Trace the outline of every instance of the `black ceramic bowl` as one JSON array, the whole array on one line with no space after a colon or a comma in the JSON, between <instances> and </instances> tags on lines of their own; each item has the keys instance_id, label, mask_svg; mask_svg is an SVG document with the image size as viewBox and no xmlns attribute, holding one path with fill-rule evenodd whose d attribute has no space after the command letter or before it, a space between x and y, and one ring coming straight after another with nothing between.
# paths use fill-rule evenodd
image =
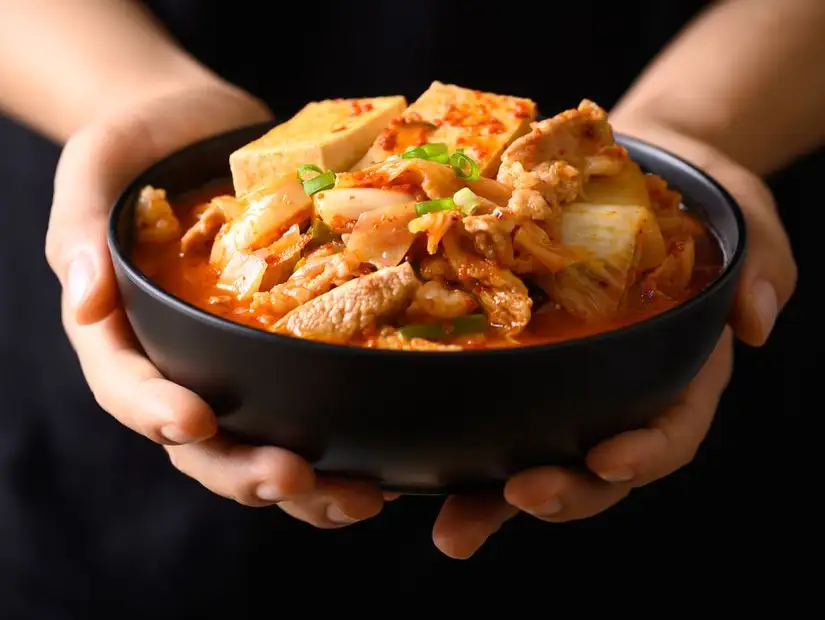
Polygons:
<instances>
[{"instance_id":1,"label":"black ceramic bowl","mask_svg":"<svg viewBox=\"0 0 825 620\"><path fill-rule=\"evenodd\" d=\"M706 361L723 329L733 299L744 254L745 230L742 213L730 195L707 175L676 157L641 141L617 137L643 169L661 175L684 196L685 204L706 222L718 238L724 253L724 270L701 294L675 309L635 325L604 334L547 346L443 354L363 349L294 339L249 328L205 313L157 288L130 260L132 214L138 192L146 183L167 189L171 197L229 176L228 157L234 150L263 134L270 126L258 125L215 137L183 149L145 171L123 193L112 210L109 242L126 313L147 355L168 378L202 395L214 407L222 430L246 442L280 445L307 457L322 472L373 479L395 491L437 493L497 485L522 468L544 464L578 464L593 444L620 431L641 427L679 394Z\"/></svg>"}]
</instances>

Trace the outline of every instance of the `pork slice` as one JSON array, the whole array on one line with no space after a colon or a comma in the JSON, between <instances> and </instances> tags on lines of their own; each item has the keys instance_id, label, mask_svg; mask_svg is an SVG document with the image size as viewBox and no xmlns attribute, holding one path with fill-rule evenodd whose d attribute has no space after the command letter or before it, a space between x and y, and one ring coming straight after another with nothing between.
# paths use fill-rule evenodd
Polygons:
<instances>
[{"instance_id":1,"label":"pork slice","mask_svg":"<svg viewBox=\"0 0 825 620\"><path fill-rule=\"evenodd\" d=\"M404 263L396 267L385 268L373 273L348 282L296 308L280 319L272 328L274 332L307 339L338 343L346 343L367 328L399 313L408 305L420 284L410 264Z\"/></svg>"}]
</instances>

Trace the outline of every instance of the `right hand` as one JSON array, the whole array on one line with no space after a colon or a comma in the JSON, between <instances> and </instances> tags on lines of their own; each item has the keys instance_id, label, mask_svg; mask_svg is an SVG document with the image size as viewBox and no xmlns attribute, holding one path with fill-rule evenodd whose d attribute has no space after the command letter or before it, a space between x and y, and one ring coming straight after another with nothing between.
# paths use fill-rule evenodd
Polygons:
<instances>
[{"instance_id":1,"label":"right hand","mask_svg":"<svg viewBox=\"0 0 825 620\"><path fill-rule=\"evenodd\" d=\"M316 480L312 467L297 455L276 447L256 447L232 443L218 434L216 418L206 403L194 393L165 379L140 350L120 303L106 238L109 209L124 186L145 168L180 147L215 134L271 118L269 110L254 97L216 80L146 99L91 124L77 132L65 145L57 168L52 209L46 241L46 258L62 285L62 315L64 327L80 361L86 379L99 405L128 427L163 445L177 468L216 493L250 506L279 505L287 514L321 528L338 527L377 515L384 506L380 489L365 483Z\"/></svg>"}]
</instances>

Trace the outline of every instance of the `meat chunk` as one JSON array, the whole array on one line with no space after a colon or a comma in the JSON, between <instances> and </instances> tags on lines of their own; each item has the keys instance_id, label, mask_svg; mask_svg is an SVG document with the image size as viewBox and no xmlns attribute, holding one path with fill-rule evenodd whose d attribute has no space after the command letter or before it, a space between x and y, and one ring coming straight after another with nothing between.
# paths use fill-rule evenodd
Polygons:
<instances>
[{"instance_id":1,"label":"meat chunk","mask_svg":"<svg viewBox=\"0 0 825 620\"><path fill-rule=\"evenodd\" d=\"M336 286L340 286L346 282L363 274L359 270L362 262L349 252L345 251L329 254L321 248L306 259L303 265L296 269L286 281L273 287L270 291L254 295L252 307L272 318L279 319L303 304L326 293Z\"/></svg>"},{"instance_id":2,"label":"meat chunk","mask_svg":"<svg viewBox=\"0 0 825 620\"><path fill-rule=\"evenodd\" d=\"M177 239L180 234L180 224L167 198L166 191L162 189L157 189L151 186L144 186L140 192L135 209L134 218L138 241L144 243L164 243Z\"/></svg>"},{"instance_id":3,"label":"meat chunk","mask_svg":"<svg viewBox=\"0 0 825 620\"><path fill-rule=\"evenodd\" d=\"M397 267L387 268L351 281L295 309L278 321L272 328L274 332L297 337L336 343L345 343L368 328L403 311L417 290L419 282L410 264L405 263Z\"/></svg>"},{"instance_id":4,"label":"meat chunk","mask_svg":"<svg viewBox=\"0 0 825 620\"><path fill-rule=\"evenodd\" d=\"M445 257L463 287L475 295L493 327L509 335L516 335L525 329L530 320L532 303L525 284L509 270L498 267L493 263L463 249L460 244L461 238L452 230L443 240L444 252Z\"/></svg>"},{"instance_id":5,"label":"meat chunk","mask_svg":"<svg viewBox=\"0 0 825 620\"><path fill-rule=\"evenodd\" d=\"M192 226L183 236L180 241L180 249L184 254L188 254L198 249L206 246L213 241L221 228L225 224L230 220L223 208L220 197L211 201L206 209Z\"/></svg>"},{"instance_id":6,"label":"meat chunk","mask_svg":"<svg viewBox=\"0 0 825 620\"><path fill-rule=\"evenodd\" d=\"M531 132L515 140L502 155L498 177L499 182L516 190L507 209L515 213L528 211L540 217L533 219L548 219L551 214L557 214L559 205L574 201L580 197L583 187L591 177L602 175L612 176L620 173L629 158L624 148L616 144L605 111L591 101L583 100L577 109L567 111L540 122L533 123ZM526 195L517 190L530 190Z\"/></svg>"},{"instance_id":7,"label":"meat chunk","mask_svg":"<svg viewBox=\"0 0 825 620\"><path fill-rule=\"evenodd\" d=\"M475 309L477 305L474 299L467 293L460 290L452 289L439 280L426 281L417 291L412 302L406 313L411 316L423 315L443 319L450 319L465 315Z\"/></svg>"}]
</instances>

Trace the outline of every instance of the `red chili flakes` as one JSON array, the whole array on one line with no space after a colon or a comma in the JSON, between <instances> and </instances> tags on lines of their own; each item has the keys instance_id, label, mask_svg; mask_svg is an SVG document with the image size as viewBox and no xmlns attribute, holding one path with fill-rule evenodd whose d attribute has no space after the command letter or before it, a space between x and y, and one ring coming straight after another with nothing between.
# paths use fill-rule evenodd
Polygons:
<instances>
[{"instance_id":1,"label":"red chili flakes","mask_svg":"<svg viewBox=\"0 0 825 620\"><path fill-rule=\"evenodd\" d=\"M378 146L385 151L393 151L397 143L397 127L392 124L382 132L377 141Z\"/></svg>"},{"instance_id":2,"label":"red chili flakes","mask_svg":"<svg viewBox=\"0 0 825 620\"><path fill-rule=\"evenodd\" d=\"M489 149L483 146L477 144L473 147L474 153L477 159L482 159L486 158L489 152Z\"/></svg>"},{"instance_id":3,"label":"red chili flakes","mask_svg":"<svg viewBox=\"0 0 825 620\"><path fill-rule=\"evenodd\" d=\"M373 110L373 105L368 102L363 102L356 100L351 103L352 109L352 115L356 116L360 116L362 114Z\"/></svg>"},{"instance_id":4,"label":"red chili flakes","mask_svg":"<svg viewBox=\"0 0 825 620\"><path fill-rule=\"evenodd\" d=\"M528 118L531 114L531 106L527 102L523 101L517 101L514 105L513 109L509 110L511 115L517 118Z\"/></svg>"}]
</instances>

